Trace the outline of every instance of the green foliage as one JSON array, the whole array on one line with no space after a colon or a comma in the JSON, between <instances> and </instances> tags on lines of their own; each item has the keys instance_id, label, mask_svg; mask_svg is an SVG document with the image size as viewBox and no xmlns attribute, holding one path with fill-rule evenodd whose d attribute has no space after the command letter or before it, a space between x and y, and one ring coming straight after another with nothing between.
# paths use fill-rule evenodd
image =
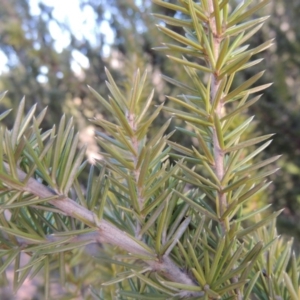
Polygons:
<instances>
[{"instance_id":1,"label":"green foliage","mask_svg":"<svg viewBox=\"0 0 300 300\"><path fill-rule=\"evenodd\" d=\"M257 157L270 143L271 134L248 138L245 134L254 118L243 119L239 116L261 97L253 95L267 88L271 84L254 85L264 73L260 71L236 86L232 84L240 73L261 61L252 57L271 46L271 40L251 49L246 44L261 27L267 17L249 18L269 2L248 0L234 7L229 0L203 0L200 4L190 0L181 0L176 4L158 0L153 0L158 5L183 14L184 19L156 14L164 23L183 29L184 35L160 23L157 27L173 41L158 49L171 54L169 58L187 74L189 82L182 82L170 77L165 78L180 89L180 95L167 97L177 106L153 105L154 91L148 92L147 73L137 70L131 84L120 89L107 69L107 86L111 94L105 99L89 86L91 92L110 116L109 120L95 117L90 121L97 126L96 139L102 150L99 154L103 157L90 167L85 186L80 185L79 177L88 164L84 161L85 145L77 150L79 140L71 118L68 122L63 115L58 126L45 131L41 127L45 111L35 116L35 106L25 115L25 100L21 101L11 131L3 126L0 132L2 142L0 149L0 217L1 261L0 272L3 277L10 264L14 264L14 290L18 289L27 277L45 272L45 298L50 298L51 277L58 271L61 284L68 290L66 294L98 299L221 299L296 299L300 298L299 277L299 263L292 251L292 241L287 242L276 233L275 221L280 212L270 212L267 205L255 210L247 210L248 203L270 185L266 178L278 170L270 167L280 156L258 161ZM173 132L167 133L171 117L151 136L148 131L162 111L181 121L176 129L191 140L190 146L172 141ZM95 253L89 253L86 245L98 243ZM26 265L21 265L22 254L27 254L30 258ZM0 117L8 117L9 110ZM91 284L91 290L83 290Z\"/></svg>"}]
</instances>

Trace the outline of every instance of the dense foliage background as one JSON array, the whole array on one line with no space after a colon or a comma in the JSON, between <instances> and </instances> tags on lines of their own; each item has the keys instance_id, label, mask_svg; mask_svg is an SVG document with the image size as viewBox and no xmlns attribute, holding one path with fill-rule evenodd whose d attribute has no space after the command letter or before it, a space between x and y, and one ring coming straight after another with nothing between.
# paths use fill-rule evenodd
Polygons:
<instances>
[{"instance_id":1,"label":"dense foliage background","mask_svg":"<svg viewBox=\"0 0 300 300\"><path fill-rule=\"evenodd\" d=\"M82 141L90 142L89 155L93 156L97 147L92 141L93 129L87 120L95 115L106 117L100 106L87 89L88 84L104 95L106 94L104 66L108 66L115 78L125 86L137 67L147 67L152 81L156 88L156 102L166 101L164 94L177 94L175 89L160 77L161 73L171 76L176 73L177 80L184 75L165 58L163 53L152 49L161 45L162 39L167 40L155 27L154 17L149 12L162 13L161 9L149 0L117 0L103 1L83 0L79 1L82 12L82 32L74 31L68 23L60 20L52 6L40 1L38 15L36 10L32 10L33 1L19 0L0 0L0 38L1 60L7 59L6 67L1 71L0 90L10 90L0 108L0 112L9 107L16 108L21 98L26 95L28 108L34 103L38 104L39 112L46 106L50 107L43 127L48 128L58 121L63 113L74 116L78 127L82 132ZM262 101L255 105L251 112L256 115L258 133L276 133L272 146L266 149L265 155L269 157L275 154L284 154L278 164L282 170L273 176L274 184L265 196L257 200L257 206L261 200L275 204L275 208L286 208L279 220L280 230L296 236L300 234L300 228L297 221L300 215L300 116L300 97L297 89L300 81L300 62L298 54L300 50L300 34L297 27L300 10L300 0L292 1L287 5L285 1L277 0L268 5L263 11L272 16L252 40L252 47L267 40L270 36L274 38L274 46L263 54L265 61L263 65L267 71L262 80L266 82L274 81L274 85L268 89ZM255 67L243 74L244 78L249 78L258 71ZM56 40L63 35L64 39L63 45ZM171 16L173 11L162 12ZM183 137L177 134L177 138L182 141ZM161 119L155 125L160 126Z\"/></svg>"}]
</instances>

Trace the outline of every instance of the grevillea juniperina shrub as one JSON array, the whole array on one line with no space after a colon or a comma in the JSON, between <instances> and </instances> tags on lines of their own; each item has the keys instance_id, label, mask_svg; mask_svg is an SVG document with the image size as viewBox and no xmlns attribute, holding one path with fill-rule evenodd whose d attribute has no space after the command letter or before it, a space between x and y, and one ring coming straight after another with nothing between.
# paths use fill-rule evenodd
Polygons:
<instances>
[{"instance_id":1,"label":"grevillea juniperina shrub","mask_svg":"<svg viewBox=\"0 0 300 300\"><path fill-rule=\"evenodd\" d=\"M78 150L79 138L72 121L62 117L58 126L45 131L41 126L46 110L35 116L35 106L26 115L22 99L12 129L1 127L0 136L0 240L0 272L4 279L6 268L14 264L14 290L18 289L29 275L45 274L45 299L51 299L51 282L58 278L65 292L61 299L76 297L90 299L300 299L299 278L299 261L292 252L292 241L287 241L277 235L275 222L279 212L272 212L267 205L252 211L246 209L249 203L270 185L267 177L277 170L271 167L279 155L262 161L256 158L271 142L272 134L249 137L245 134L254 117L246 118L244 113L261 98L259 93L271 84L255 84L263 75L263 71L241 83L236 80L241 72L261 62L258 54L272 45L272 41L266 41L256 48L251 48L251 38L261 27L268 17L256 17L256 13L267 4L268 0L255 1L207 0L200 1L184 0L172 1L152 0L156 4L176 12L175 18L165 15L154 15L159 21L158 29L168 36L169 42L157 47L157 51L162 51L190 77L189 82L180 82L175 78L163 77L182 90L180 95L167 97L169 102L154 107L154 91L145 96L146 72L136 71L130 89L120 89L106 69L110 96L106 100L96 92L97 87L89 88L92 94L112 117L114 121L94 118L90 121L97 127L95 137L101 149L101 158L91 167L85 160L85 146ZM166 133L172 119L178 125L175 129L191 139L190 148L172 140L173 132ZM163 111L171 117L153 135L148 135L152 122ZM90 173L85 183L81 178L81 173L88 167ZM22 255L30 257L26 264L22 264ZM8 118L8 111L1 114L0 119ZM94 244L93 252L87 250Z\"/></svg>"}]
</instances>

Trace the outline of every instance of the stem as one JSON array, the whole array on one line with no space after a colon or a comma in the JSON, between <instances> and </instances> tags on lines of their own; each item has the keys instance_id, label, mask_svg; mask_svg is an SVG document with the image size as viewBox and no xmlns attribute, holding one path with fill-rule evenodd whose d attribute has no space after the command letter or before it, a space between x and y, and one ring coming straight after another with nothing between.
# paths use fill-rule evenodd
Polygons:
<instances>
[{"instance_id":1,"label":"stem","mask_svg":"<svg viewBox=\"0 0 300 300\"><path fill-rule=\"evenodd\" d=\"M236 300L243 300L243 297L241 292L240 289L235 289L236 295ZM236 276L231 280L233 283L237 283L239 280L237 276Z\"/></svg>"},{"instance_id":2,"label":"stem","mask_svg":"<svg viewBox=\"0 0 300 300\"><path fill-rule=\"evenodd\" d=\"M222 181L225 172L224 167L224 152L221 147L218 140L217 131L215 127L213 127L213 133L212 131L213 139L213 152L215 163L215 169L216 175L220 182ZM216 62L219 56L219 55L222 38L218 35L216 27L216 22L215 17L211 16L209 20L209 27L212 33L213 39L213 54ZM221 191L217 191L217 201L219 201L219 211L221 217L227 207L227 199L226 194ZM211 84L210 97L211 103L215 97L219 87L220 83L216 74L212 73ZM216 116L221 119L223 112L223 104L220 100L215 109ZM213 0L208 0L209 7L209 11L210 15L213 15L214 9ZM224 221L220 221L223 234L228 230L227 225L226 227L227 222L225 219ZM212 64L210 68L213 68Z\"/></svg>"},{"instance_id":3,"label":"stem","mask_svg":"<svg viewBox=\"0 0 300 300\"><path fill-rule=\"evenodd\" d=\"M135 183L138 201L140 211L141 209L142 211L144 204L144 199L142 196L143 189L138 185L138 182L140 174L140 168L141 167L137 168L138 159L139 143L137 137L134 135L135 136L131 137L131 142L136 154L135 156L133 153L133 160L135 168L134 173ZM127 117L129 124L133 131L134 132L136 132L136 125L134 120L135 118L135 114L133 113L129 113ZM137 219L136 223L135 236L139 238L139 233L141 229L141 225L139 221Z\"/></svg>"},{"instance_id":4,"label":"stem","mask_svg":"<svg viewBox=\"0 0 300 300\"><path fill-rule=\"evenodd\" d=\"M221 182L224 176L225 171L224 164L224 152L220 146L216 128L213 126L213 148L215 163L215 169L216 175L220 182ZM219 56L220 49L222 38L218 35L216 25L216 17L210 17L209 22L213 37L213 53L215 61L216 62ZM219 211L221 217L227 207L227 194L222 192L223 187L220 186L221 190L217 192L218 196L219 206ZM210 96L211 101L213 101L218 90L220 85L217 74L212 73L211 87ZM221 98L215 109L215 114L220 120L224 112L224 106ZM228 218L224 218L226 219L220 221L221 227L224 236L229 229L229 225ZM211 16L213 15L214 9L213 0L208 0L209 8L209 12ZM241 290L238 287L235 291L237 300L242 300ZM238 282L238 278L234 277L232 281L234 283ZM213 66L210 67L213 68Z\"/></svg>"}]
</instances>

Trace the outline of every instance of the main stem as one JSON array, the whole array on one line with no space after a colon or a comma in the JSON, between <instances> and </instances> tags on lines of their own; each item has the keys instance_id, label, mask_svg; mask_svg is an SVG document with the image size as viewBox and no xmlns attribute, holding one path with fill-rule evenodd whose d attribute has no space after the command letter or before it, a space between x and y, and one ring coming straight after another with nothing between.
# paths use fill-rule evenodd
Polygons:
<instances>
[{"instance_id":1,"label":"main stem","mask_svg":"<svg viewBox=\"0 0 300 300\"><path fill-rule=\"evenodd\" d=\"M213 148L215 163L215 169L216 175L221 183L225 173L224 158L224 152L220 146L216 128L213 126ZM218 35L216 27L216 20L213 13L214 9L213 0L208 0L209 8L210 12L209 27L213 34L213 44L214 58L216 63L219 56L220 49L222 38ZM224 212L227 207L227 199L226 194L222 192L222 185L221 190L217 193L219 204L218 202L220 216L222 216ZM220 83L216 74L215 75L213 71L212 75L210 96L212 101L213 101L218 90ZM223 112L223 103L221 99L216 107L215 111L217 118L221 119ZM219 221L221 225L223 236L229 229L229 225L227 219ZM236 295L236 300L242 300L242 296L241 292L239 288L235 289ZM235 277L232 281L234 283L238 282L238 278Z\"/></svg>"},{"instance_id":2,"label":"main stem","mask_svg":"<svg viewBox=\"0 0 300 300\"><path fill-rule=\"evenodd\" d=\"M213 152L215 163L215 169L216 175L220 182L222 181L225 172L224 167L224 152L221 147L218 139L217 132L215 127L213 127ZM209 27L212 32L213 40L213 54L216 62L219 56L219 55L222 38L218 35L216 27L216 21L213 15L214 9L213 0L208 0L210 16L209 21ZM221 191L217 191L217 199L219 208L219 212L221 216L222 216L227 206L227 201L226 194ZM211 102L214 100L220 84L216 74L212 73L210 94L210 98ZM223 103L220 100L215 109L216 116L220 119L222 116ZM223 235L228 229L226 225L226 220L221 220L221 224Z\"/></svg>"}]
</instances>

